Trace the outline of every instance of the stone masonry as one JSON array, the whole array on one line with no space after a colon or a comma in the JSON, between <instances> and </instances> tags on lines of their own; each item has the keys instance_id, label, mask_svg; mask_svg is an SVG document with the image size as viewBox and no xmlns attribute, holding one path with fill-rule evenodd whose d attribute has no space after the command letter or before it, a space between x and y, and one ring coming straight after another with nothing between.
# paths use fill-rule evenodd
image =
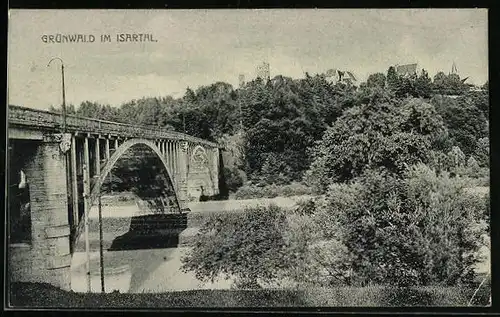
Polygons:
<instances>
[{"instance_id":1,"label":"stone masonry","mask_svg":"<svg viewBox=\"0 0 500 317\"><path fill-rule=\"evenodd\" d=\"M10 262L12 280L48 283L70 291L70 265L71 261L70 246L70 229L68 221L68 203L66 177L66 166L65 157L59 147L59 141L57 137L49 140L45 140L39 145L33 158L28 161L26 168L26 175L30 185L30 198L32 226L32 241L30 246L17 247L11 247Z\"/></svg>"}]
</instances>

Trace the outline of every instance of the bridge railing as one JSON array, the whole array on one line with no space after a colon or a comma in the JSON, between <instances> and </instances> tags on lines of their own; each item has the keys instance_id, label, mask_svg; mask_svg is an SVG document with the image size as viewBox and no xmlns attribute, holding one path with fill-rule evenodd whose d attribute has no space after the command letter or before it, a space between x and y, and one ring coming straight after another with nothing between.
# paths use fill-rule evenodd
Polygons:
<instances>
[{"instance_id":1,"label":"bridge railing","mask_svg":"<svg viewBox=\"0 0 500 317\"><path fill-rule=\"evenodd\" d=\"M81 117L73 115L66 115L66 124L68 131L109 134L127 137L139 137L153 139L162 139L166 138L174 140L187 141L195 143L203 144L214 147L218 147L218 144L192 136L158 127L154 128L147 126L141 126L89 118ZM33 127L38 127L51 130L62 130L63 118L61 114L48 111L9 105L8 118L9 125L17 125Z\"/></svg>"}]
</instances>

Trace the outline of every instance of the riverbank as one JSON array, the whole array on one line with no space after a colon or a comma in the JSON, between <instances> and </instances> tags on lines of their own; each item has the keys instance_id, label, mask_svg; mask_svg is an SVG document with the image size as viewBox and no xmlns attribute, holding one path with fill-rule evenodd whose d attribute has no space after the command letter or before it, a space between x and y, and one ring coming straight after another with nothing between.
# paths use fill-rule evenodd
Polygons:
<instances>
[{"instance_id":1,"label":"riverbank","mask_svg":"<svg viewBox=\"0 0 500 317\"><path fill-rule=\"evenodd\" d=\"M373 307L430 306L465 307L474 292L474 288L440 287L419 287L401 288L377 286L373 287L343 287L327 289L323 288L314 289L288 290L265 289L259 290L197 290L168 292L153 294L147 293L125 294L118 293L100 294L76 293L64 291L47 284L35 283L14 283L11 287L9 302L11 307L18 308L134 308L227 308L248 307L252 308L263 307ZM488 306L489 295L485 292L478 292L472 306Z\"/></svg>"}]
</instances>

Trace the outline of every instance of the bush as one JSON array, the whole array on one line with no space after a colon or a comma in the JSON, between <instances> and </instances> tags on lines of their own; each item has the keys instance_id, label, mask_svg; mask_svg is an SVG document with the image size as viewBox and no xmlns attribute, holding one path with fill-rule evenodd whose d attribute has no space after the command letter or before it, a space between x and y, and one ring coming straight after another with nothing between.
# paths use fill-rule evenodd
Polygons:
<instances>
[{"instance_id":1,"label":"bush","mask_svg":"<svg viewBox=\"0 0 500 317\"><path fill-rule=\"evenodd\" d=\"M193 271L199 280L214 280L222 274L236 277L240 288L259 288L258 279L271 280L278 278L281 271L292 265L291 257L288 252L282 234L283 227L286 223L284 209L273 205L266 207L246 208L243 212L225 213L215 213L200 228L200 232L196 238L193 248L182 260L183 264L182 269L186 271Z\"/></svg>"},{"instance_id":2,"label":"bush","mask_svg":"<svg viewBox=\"0 0 500 317\"><path fill-rule=\"evenodd\" d=\"M297 183L293 183L291 184L279 186L274 184L268 185L261 187L254 185L245 185L239 188L235 195L235 199L267 198L284 197L298 196L307 195L314 195L315 191L310 187L303 184Z\"/></svg>"},{"instance_id":3,"label":"bush","mask_svg":"<svg viewBox=\"0 0 500 317\"><path fill-rule=\"evenodd\" d=\"M476 252L479 248L479 238L482 233L477 225L484 211L485 206L482 198L463 192L467 182L461 179L451 178L447 175L437 176L435 171L422 164L409 169L404 180L391 174L379 171L367 171L353 183L346 185L331 185L327 194L328 210L332 218L337 219L337 225L329 229L339 233L340 239L352 255L353 283L363 285L454 285L472 282L474 275L474 264L478 261Z\"/></svg>"},{"instance_id":4,"label":"bush","mask_svg":"<svg viewBox=\"0 0 500 317\"><path fill-rule=\"evenodd\" d=\"M230 169L231 168L224 167L223 171L225 180L227 187L231 192L235 192L242 186L243 186L245 180L244 173L244 172L234 167Z\"/></svg>"}]
</instances>

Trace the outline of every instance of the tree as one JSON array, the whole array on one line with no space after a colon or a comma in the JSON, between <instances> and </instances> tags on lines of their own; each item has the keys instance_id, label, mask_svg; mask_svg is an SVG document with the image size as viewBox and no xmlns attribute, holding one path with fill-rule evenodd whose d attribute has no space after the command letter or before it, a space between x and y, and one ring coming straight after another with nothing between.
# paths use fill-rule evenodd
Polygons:
<instances>
[{"instance_id":1,"label":"tree","mask_svg":"<svg viewBox=\"0 0 500 317\"><path fill-rule=\"evenodd\" d=\"M448 153L448 155L451 165L451 167L461 167L465 166L466 162L466 157L465 155L458 146L453 146L452 150Z\"/></svg>"},{"instance_id":2,"label":"tree","mask_svg":"<svg viewBox=\"0 0 500 317\"><path fill-rule=\"evenodd\" d=\"M400 79L396 71L395 67L391 66L390 66L387 72L387 78L386 76L387 85L388 89L392 90L394 92L398 90L400 85Z\"/></svg>"},{"instance_id":3,"label":"tree","mask_svg":"<svg viewBox=\"0 0 500 317\"><path fill-rule=\"evenodd\" d=\"M93 118L99 118L101 110L101 105L95 102L85 101L80 104L80 105L77 110L77 115L82 117Z\"/></svg>"},{"instance_id":4,"label":"tree","mask_svg":"<svg viewBox=\"0 0 500 317\"><path fill-rule=\"evenodd\" d=\"M70 104L66 105L66 113L69 115L75 115L76 113L75 107L73 104ZM49 107L49 111L52 112L58 113L62 113L62 104L60 107L56 107L52 105Z\"/></svg>"},{"instance_id":5,"label":"tree","mask_svg":"<svg viewBox=\"0 0 500 317\"><path fill-rule=\"evenodd\" d=\"M285 182L300 180L304 171L309 167L310 156L307 150L321 135L328 125L340 115L345 107L349 107L351 92L342 88L333 86L320 76L309 77L299 80L295 80L281 76L276 76L264 86L255 81L249 83L239 93L243 114L243 124L246 130L244 134L245 142L245 155L247 162L247 174L250 179Z\"/></svg>"},{"instance_id":6,"label":"tree","mask_svg":"<svg viewBox=\"0 0 500 317\"><path fill-rule=\"evenodd\" d=\"M432 82L427 72L423 69L419 77L416 79L415 84L415 97L429 98L431 97L432 89Z\"/></svg>"},{"instance_id":7,"label":"tree","mask_svg":"<svg viewBox=\"0 0 500 317\"><path fill-rule=\"evenodd\" d=\"M434 77L433 85L434 89L434 92L439 94L446 95L461 95L465 93L469 90L468 85L463 82L457 74L452 74L446 75L442 72L438 72Z\"/></svg>"},{"instance_id":8,"label":"tree","mask_svg":"<svg viewBox=\"0 0 500 317\"><path fill-rule=\"evenodd\" d=\"M448 94L448 86L447 77L444 72L440 71L434 76L433 80L433 84L434 92L437 93L444 94Z\"/></svg>"},{"instance_id":9,"label":"tree","mask_svg":"<svg viewBox=\"0 0 500 317\"><path fill-rule=\"evenodd\" d=\"M468 176L475 178L480 176L481 172L481 169L478 162L477 161L473 156L470 156L466 163L467 171Z\"/></svg>"},{"instance_id":10,"label":"tree","mask_svg":"<svg viewBox=\"0 0 500 317\"><path fill-rule=\"evenodd\" d=\"M488 121L484 114L485 112L479 107L486 108L488 104L483 104L487 101L482 98L475 98L467 94L454 99L444 96L434 96L431 101L445 121L448 128L450 137L454 143L461 148L464 153L468 156L474 153L479 139L488 136Z\"/></svg>"},{"instance_id":11,"label":"tree","mask_svg":"<svg viewBox=\"0 0 500 317\"><path fill-rule=\"evenodd\" d=\"M464 192L466 181L445 175L437 176L435 172L422 164L408 168L403 178L399 178L386 172L377 170L367 170L353 183L331 185L326 196L328 200L327 208L331 219L336 219L333 230L350 253L350 264L354 272L352 279L353 284L364 286L372 284L396 286L437 285L456 285L473 281L475 275L474 266L478 260L477 251L480 246L479 237L483 232L477 224L487 206L481 198Z\"/></svg>"},{"instance_id":12,"label":"tree","mask_svg":"<svg viewBox=\"0 0 500 317\"><path fill-rule=\"evenodd\" d=\"M489 138L487 137L483 137L485 138L480 138L477 143L477 148L475 152L475 155L478 159L478 163L479 163L481 167L489 167L490 165L490 154L489 156L490 151Z\"/></svg>"},{"instance_id":13,"label":"tree","mask_svg":"<svg viewBox=\"0 0 500 317\"><path fill-rule=\"evenodd\" d=\"M322 139L314 149L314 159L306 178L312 184L324 190L330 181L346 182L359 175L367 168L383 168L393 173L400 174L405 170L406 166L421 162L430 162L429 154L431 149L440 148L447 137L447 131L441 118L436 112L433 106L418 99L409 99L400 104L396 102L374 102L357 106L345 111L343 115L329 128L325 132Z\"/></svg>"},{"instance_id":14,"label":"tree","mask_svg":"<svg viewBox=\"0 0 500 317\"><path fill-rule=\"evenodd\" d=\"M382 73L378 73L374 74L370 74L366 82L367 87L374 88L372 87L377 87L384 88L385 86L386 80L386 76Z\"/></svg>"}]
</instances>

